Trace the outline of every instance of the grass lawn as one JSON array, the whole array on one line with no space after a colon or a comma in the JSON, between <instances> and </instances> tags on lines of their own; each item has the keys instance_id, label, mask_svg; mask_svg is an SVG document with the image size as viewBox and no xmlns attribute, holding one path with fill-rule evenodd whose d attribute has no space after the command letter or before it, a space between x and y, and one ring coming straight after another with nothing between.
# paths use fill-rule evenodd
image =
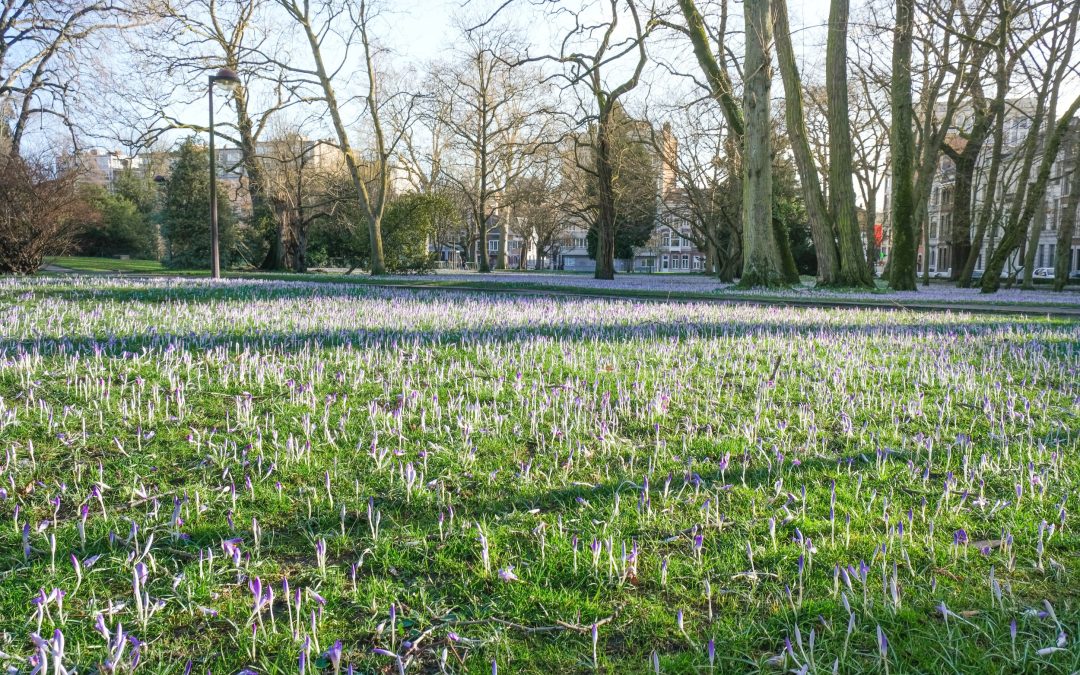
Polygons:
<instances>
[{"instance_id":1,"label":"grass lawn","mask_svg":"<svg viewBox=\"0 0 1080 675\"><path fill-rule=\"evenodd\" d=\"M359 284L54 277L0 281L0 665L29 672L44 657L81 672L202 673L407 672L502 673L890 672L895 673L1071 673L1080 669L1080 505L1080 322L964 315L472 294L376 288Z\"/></svg>"},{"instance_id":2,"label":"grass lawn","mask_svg":"<svg viewBox=\"0 0 1080 675\"><path fill-rule=\"evenodd\" d=\"M160 273L168 270L158 261L129 259L125 260L111 258L66 256L48 259L47 263L70 270L80 272L109 272L132 273Z\"/></svg>"}]
</instances>

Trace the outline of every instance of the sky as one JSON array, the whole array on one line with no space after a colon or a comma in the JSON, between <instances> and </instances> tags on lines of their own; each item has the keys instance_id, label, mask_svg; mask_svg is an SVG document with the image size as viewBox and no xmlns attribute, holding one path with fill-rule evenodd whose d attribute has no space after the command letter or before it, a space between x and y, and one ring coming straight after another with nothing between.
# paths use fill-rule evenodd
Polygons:
<instances>
[{"instance_id":1,"label":"sky","mask_svg":"<svg viewBox=\"0 0 1080 675\"><path fill-rule=\"evenodd\" d=\"M376 27L377 40L391 52L386 60L398 71L413 67L421 72L429 62L452 59L459 40L458 25L462 20L474 25L480 17L486 18L503 0L413 0L409 2L390 0ZM804 73L810 75L823 65L824 30L821 25L828 13L828 0L788 0L795 49L799 54ZM518 29L532 45L533 53L553 52L561 35L560 28L550 14L533 6L528 0L517 0L500 13L500 18ZM645 96L667 101L677 96L689 99L695 96L689 84L669 75L657 68L649 68L636 95L639 106ZM669 62L679 62L684 71L699 75L687 41L669 32L663 38L649 43L650 56ZM176 118L192 124L204 125L208 122L205 102L196 95L190 104L174 104L169 111ZM729 20L729 31L741 32L740 3L732 3L732 15ZM105 136L96 142L104 149L120 149ZM226 108L219 108L218 122L228 122L230 113ZM304 54L307 46L298 40L293 43L297 54ZM580 6L587 3L580 0L564 0L565 6ZM782 96L782 90L777 82L773 96ZM315 135L331 135L327 126ZM633 108L636 99L632 96L627 103ZM183 136L186 132L172 134L173 139ZM621 73L613 69L613 78Z\"/></svg>"}]
</instances>

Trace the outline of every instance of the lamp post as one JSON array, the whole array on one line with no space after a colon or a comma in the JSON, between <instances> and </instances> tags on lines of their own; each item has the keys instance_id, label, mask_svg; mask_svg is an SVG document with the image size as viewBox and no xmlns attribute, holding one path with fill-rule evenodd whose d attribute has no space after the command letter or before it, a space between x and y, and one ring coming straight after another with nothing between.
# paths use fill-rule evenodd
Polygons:
<instances>
[{"instance_id":1,"label":"lamp post","mask_svg":"<svg viewBox=\"0 0 1080 675\"><path fill-rule=\"evenodd\" d=\"M240 84L239 78L235 71L227 68L220 68L215 75L209 75L209 158L210 180L210 220L211 242L211 277L219 280L221 276L220 263L220 241L218 224L215 144L213 91L215 84L221 84L230 89Z\"/></svg>"}]
</instances>

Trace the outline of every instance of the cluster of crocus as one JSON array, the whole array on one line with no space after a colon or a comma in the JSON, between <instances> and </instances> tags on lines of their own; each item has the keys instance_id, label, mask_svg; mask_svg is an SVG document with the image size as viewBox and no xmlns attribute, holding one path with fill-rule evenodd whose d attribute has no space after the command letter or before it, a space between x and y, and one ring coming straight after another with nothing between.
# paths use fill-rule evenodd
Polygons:
<instances>
[{"instance_id":1,"label":"cluster of crocus","mask_svg":"<svg viewBox=\"0 0 1080 675\"><path fill-rule=\"evenodd\" d=\"M0 665L17 670L288 672L539 670L539 666L665 672L741 670L751 661L796 670L971 670L973 640L1012 670L1068 669L1080 613L1064 598L1077 573L1074 500L1080 468L1075 420L1080 416L1080 326L1064 322L968 316L455 294L318 283L76 279L0 283L19 302L0 310L0 546L0 605L11 610ZM557 653L540 645L557 632Z\"/></svg>"}]
</instances>

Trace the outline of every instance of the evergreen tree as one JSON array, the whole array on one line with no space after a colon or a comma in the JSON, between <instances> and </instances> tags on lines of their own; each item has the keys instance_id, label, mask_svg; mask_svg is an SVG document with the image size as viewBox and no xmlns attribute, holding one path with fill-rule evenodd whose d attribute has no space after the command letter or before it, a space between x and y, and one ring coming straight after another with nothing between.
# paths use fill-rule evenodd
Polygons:
<instances>
[{"instance_id":1,"label":"evergreen tree","mask_svg":"<svg viewBox=\"0 0 1080 675\"><path fill-rule=\"evenodd\" d=\"M166 250L165 263L172 267L186 267L209 268L211 251L208 161L207 151L192 138L188 138L181 145L166 186L161 228ZM224 187L218 186L218 222L220 237L221 265L227 267L234 240L236 218Z\"/></svg>"},{"instance_id":2,"label":"evergreen tree","mask_svg":"<svg viewBox=\"0 0 1080 675\"><path fill-rule=\"evenodd\" d=\"M156 228L148 213L142 212L136 202L118 192L111 192L95 186L85 190L85 197L91 212L85 217L79 243L80 250L86 254L96 256L128 255L135 258L154 259L158 258L158 240Z\"/></svg>"}]
</instances>

